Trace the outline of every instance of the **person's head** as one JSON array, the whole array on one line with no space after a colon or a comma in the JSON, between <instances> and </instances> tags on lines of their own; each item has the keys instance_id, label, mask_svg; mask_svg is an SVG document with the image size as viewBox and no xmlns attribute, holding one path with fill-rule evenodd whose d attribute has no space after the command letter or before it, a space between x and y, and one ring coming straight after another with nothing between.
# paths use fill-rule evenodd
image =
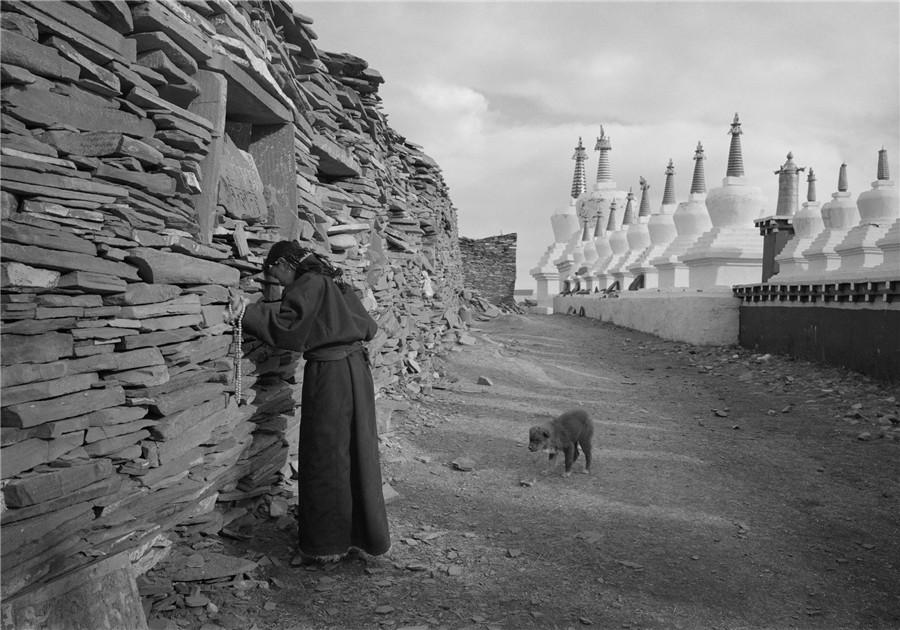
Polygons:
<instances>
[{"instance_id":1,"label":"person's head","mask_svg":"<svg viewBox=\"0 0 900 630\"><path fill-rule=\"evenodd\" d=\"M272 246L267 255L263 267L263 272L276 279L281 286L287 286L293 283L301 274L308 272L316 272L327 276L338 282L342 282L342 271L333 267L329 261L312 250L302 247L297 241L279 241Z\"/></svg>"}]
</instances>

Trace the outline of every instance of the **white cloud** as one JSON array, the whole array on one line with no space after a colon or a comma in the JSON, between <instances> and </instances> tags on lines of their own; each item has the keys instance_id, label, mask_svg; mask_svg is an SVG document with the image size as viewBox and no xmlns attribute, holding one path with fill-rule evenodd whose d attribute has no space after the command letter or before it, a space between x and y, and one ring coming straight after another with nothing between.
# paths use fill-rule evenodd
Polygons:
<instances>
[{"instance_id":1,"label":"white cloud","mask_svg":"<svg viewBox=\"0 0 900 630\"><path fill-rule=\"evenodd\" d=\"M574 165L570 158L579 135L588 149L588 186L592 186L597 166L593 143L602 123L613 140L613 176L621 188L635 187L643 174L651 184L651 207L661 202L666 164L671 156L676 166L676 196L683 200L689 191L697 140L706 148L707 188L719 186L725 173L732 115L740 112L745 171L752 184L760 187L774 210L777 197L777 170L791 150L797 164L815 168L819 199L826 202L835 190L840 162L847 161L852 193L866 191L875 176L878 149L885 145L896 174L900 167L900 18L895 4L847 2L602 2L302 3L299 11L314 18L322 49L348 51L369 61L387 80L380 90L392 127L419 145L441 165L459 216L461 235L475 237L514 232L519 234L519 279L529 284L528 273L552 239L549 219L553 210L568 202Z\"/></svg>"},{"instance_id":2,"label":"white cloud","mask_svg":"<svg viewBox=\"0 0 900 630\"><path fill-rule=\"evenodd\" d=\"M428 123L422 131L430 137L439 137L442 141L457 150L465 149L467 153L479 150L484 141L488 114L488 101L483 95L466 86L448 84L435 81L410 89L415 101L411 104Z\"/></svg>"}]
</instances>

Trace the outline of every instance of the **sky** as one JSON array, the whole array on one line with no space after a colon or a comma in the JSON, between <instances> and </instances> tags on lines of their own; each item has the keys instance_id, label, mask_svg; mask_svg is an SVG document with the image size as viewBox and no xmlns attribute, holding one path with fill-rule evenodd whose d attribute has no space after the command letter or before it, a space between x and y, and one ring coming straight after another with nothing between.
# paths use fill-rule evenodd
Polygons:
<instances>
[{"instance_id":1,"label":"sky","mask_svg":"<svg viewBox=\"0 0 900 630\"><path fill-rule=\"evenodd\" d=\"M707 189L721 186L726 170L732 118L738 112L742 126L743 161L748 184L761 188L774 215L778 186L777 171L792 151L796 165L815 169L818 202L828 202L835 191L841 162L848 164L849 191L855 196L872 187L880 148L887 148L892 180L900 179L900 2L347 2L295 2L296 11L313 19L319 49L361 56L386 79L379 91L389 124L439 163L458 214L459 235L471 238L517 233L517 290L536 286L529 273L553 241L550 216L569 203L575 162L571 159L580 136L588 150L587 187L594 187L599 152L593 150L602 125L612 143L611 174L619 189L633 188L639 200L639 177L647 179L652 211L660 209L668 159L674 160L676 201L688 199L697 142L704 146ZM799 195L805 200L805 175Z\"/></svg>"}]
</instances>

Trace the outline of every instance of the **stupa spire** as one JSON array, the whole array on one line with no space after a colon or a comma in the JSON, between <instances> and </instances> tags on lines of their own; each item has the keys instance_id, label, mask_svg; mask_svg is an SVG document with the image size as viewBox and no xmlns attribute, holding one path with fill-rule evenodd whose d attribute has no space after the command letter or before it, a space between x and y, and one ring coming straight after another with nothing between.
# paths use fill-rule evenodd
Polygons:
<instances>
[{"instance_id":1,"label":"stupa spire","mask_svg":"<svg viewBox=\"0 0 900 630\"><path fill-rule=\"evenodd\" d=\"M701 142L698 141L698 144L693 158L695 162L691 189L690 193L706 193L705 171L703 162L706 158L704 152Z\"/></svg>"},{"instance_id":2,"label":"stupa spire","mask_svg":"<svg viewBox=\"0 0 900 630\"><path fill-rule=\"evenodd\" d=\"M596 238L602 236L604 232L602 222L602 213L598 211L596 216L594 237Z\"/></svg>"},{"instance_id":3,"label":"stupa spire","mask_svg":"<svg viewBox=\"0 0 900 630\"><path fill-rule=\"evenodd\" d=\"M878 159L877 176L877 180L890 180L890 172L888 160L887 150L883 148L879 151Z\"/></svg>"},{"instance_id":4,"label":"stupa spire","mask_svg":"<svg viewBox=\"0 0 900 630\"><path fill-rule=\"evenodd\" d=\"M601 134L595 145L595 151L600 151L598 163L597 182L608 182L612 181L611 173L610 160L608 153L611 151L611 139L606 136L603 126L601 124Z\"/></svg>"},{"instance_id":5,"label":"stupa spire","mask_svg":"<svg viewBox=\"0 0 900 630\"><path fill-rule=\"evenodd\" d=\"M576 163L571 192L571 197L576 199L587 190L585 169L584 164L587 158L587 154L582 142L582 138L579 137L578 145L575 149L575 153L572 158Z\"/></svg>"},{"instance_id":6,"label":"stupa spire","mask_svg":"<svg viewBox=\"0 0 900 630\"><path fill-rule=\"evenodd\" d=\"M662 204L664 205L676 203L674 187L674 165L671 157L665 171L666 178Z\"/></svg>"},{"instance_id":7,"label":"stupa spire","mask_svg":"<svg viewBox=\"0 0 900 630\"><path fill-rule=\"evenodd\" d=\"M740 120L736 112L729 132L731 136L731 141L726 176L731 177L739 177L744 176L744 172L740 136L742 133Z\"/></svg>"},{"instance_id":8,"label":"stupa spire","mask_svg":"<svg viewBox=\"0 0 900 630\"><path fill-rule=\"evenodd\" d=\"M626 208L624 213L622 225L631 225L634 221L633 204L634 196L631 187L627 195L627 199Z\"/></svg>"},{"instance_id":9,"label":"stupa spire","mask_svg":"<svg viewBox=\"0 0 900 630\"><path fill-rule=\"evenodd\" d=\"M645 179L644 177L640 177L639 180L642 193L638 216L641 217L650 216L652 213L650 207L649 196L648 192L650 185Z\"/></svg>"},{"instance_id":10,"label":"stupa spire","mask_svg":"<svg viewBox=\"0 0 900 630\"><path fill-rule=\"evenodd\" d=\"M808 185L807 194L807 201L813 204L816 200L816 189L815 185L816 179L814 172L810 167L807 180Z\"/></svg>"},{"instance_id":11,"label":"stupa spire","mask_svg":"<svg viewBox=\"0 0 900 630\"><path fill-rule=\"evenodd\" d=\"M773 172L779 176L779 188L776 209L776 215L781 217L793 215L797 208L798 201L799 179L799 172L804 171L806 167L797 167L793 160L793 155L791 151L787 155L787 161L777 170Z\"/></svg>"},{"instance_id":12,"label":"stupa spire","mask_svg":"<svg viewBox=\"0 0 900 630\"><path fill-rule=\"evenodd\" d=\"M847 169L847 165L844 161L841 166L839 172L838 184L837 188L839 192L845 192L849 189L848 182Z\"/></svg>"},{"instance_id":13,"label":"stupa spire","mask_svg":"<svg viewBox=\"0 0 900 630\"><path fill-rule=\"evenodd\" d=\"M615 215L617 202L614 198L610 206L609 217L607 225L607 231L611 232L615 230Z\"/></svg>"}]
</instances>

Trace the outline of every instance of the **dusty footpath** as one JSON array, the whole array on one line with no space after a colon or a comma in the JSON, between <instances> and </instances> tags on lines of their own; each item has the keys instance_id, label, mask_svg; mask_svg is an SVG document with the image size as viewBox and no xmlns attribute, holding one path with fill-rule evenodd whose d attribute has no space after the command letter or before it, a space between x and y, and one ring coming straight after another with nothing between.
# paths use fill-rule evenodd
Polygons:
<instances>
[{"instance_id":1,"label":"dusty footpath","mask_svg":"<svg viewBox=\"0 0 900 630\"><path fill-rule=\"evenodd\" d=\"M390 555L373 560L355 558L323 567L292 566L294 528L262 527L248 542L224 541L225 552L261 561L251 586L227 584L204 589L213 607L177 609L163 627L289 629L476 628L817 629L900 629L900 394L895 388L843 370L757 354L741 348L697 348L578 317L505 315L474 327L475 345L462 346L442 359L436 387L393 415L382 449L384 477L399 495L388 507L393 539ZM563 478L561 466L542 476L547 456L527 451L528 428L576 406L587 409L595 420L593 474L583 476L580 457L570 478Z\"/></svg>"}]
</instances>

